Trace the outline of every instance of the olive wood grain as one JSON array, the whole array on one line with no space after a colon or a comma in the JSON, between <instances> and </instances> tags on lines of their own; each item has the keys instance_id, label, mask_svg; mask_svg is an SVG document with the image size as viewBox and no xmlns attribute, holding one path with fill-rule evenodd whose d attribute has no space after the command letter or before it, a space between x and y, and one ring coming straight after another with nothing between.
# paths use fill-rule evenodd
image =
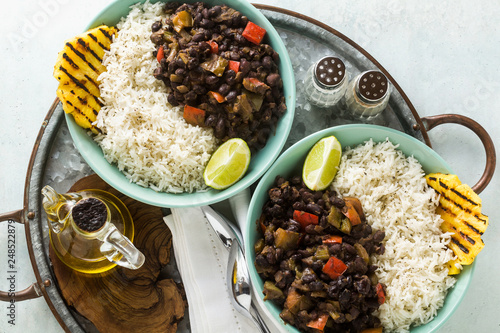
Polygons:
<instances>
[{"instance_id":1,"label":"olive wood grain","mask_svg":"<svg viewBox=\"0 0 500 333\"><path fill-rule=\"evenodd\" d=\"M59 260L50 247L50 256L60 291L67 304L95 325L99 332L176 332L178 322L183 319L187 304L185 298L183 287L178 285L171 279L158 280L161 269L169 262L172 244L172 236L170 231L163 220L163 215L160 208L141 203L123 195L109 186L96 175L83 178L75 183L69 191L73 192L85 189L101 189L112 193L121 199L128 208L134 220L135 234L133 244L147 257L144 264L139 270L130 270L118 266L106 272L98 274L85 274L72 270Z\"/></svg>"}]
</instances>

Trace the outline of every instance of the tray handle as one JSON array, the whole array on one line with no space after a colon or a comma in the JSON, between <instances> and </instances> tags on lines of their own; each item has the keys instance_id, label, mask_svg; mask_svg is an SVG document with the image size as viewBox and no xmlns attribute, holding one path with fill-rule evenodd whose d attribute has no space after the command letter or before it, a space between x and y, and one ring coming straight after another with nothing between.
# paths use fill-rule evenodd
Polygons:
<instances>
[{"instance_id":1,"label":"tray handle","mask_svg":"<svg viewBox=\"0 0 500 333\"><path fill-rule=\"evenodd\" d=\"M443 114L434 116L424 117L421 119L427 131L428 131L442 124L453 123L462 125L473 131L480 139L486 151L486 165L483 174L479 180L472 188L477 194L481 193L489 183L494 173L496 165L496 154L493 142L490 136L482 126L470 118L462 115L454 114Z\"/></svg>"},{"instance_id":2,"label":"tray handle","mask_svg":"<svg viewBox=\"0 0 500 333\"><path fill-rule=\"evenodd\" d=\"M20 291L14 291L8 290L10 292L0 291L0 301L11 302L17 302L31 299L36 298L42 296L41 289L50 285L50 281L46 280L41 288L37 282L35 282L25 289ZM5 222L11 220L18 223L23 224L23 220L22 218L24 210L18 210L11 212L0 214L0 223Z\"/></svg>"}]
</instances>

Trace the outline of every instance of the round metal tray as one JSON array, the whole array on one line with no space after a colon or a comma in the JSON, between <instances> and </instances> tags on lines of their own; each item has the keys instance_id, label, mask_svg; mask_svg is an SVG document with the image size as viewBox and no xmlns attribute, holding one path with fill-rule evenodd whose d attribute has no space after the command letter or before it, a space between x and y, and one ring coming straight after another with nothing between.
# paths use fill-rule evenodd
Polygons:
<instances>
[{"instance_id":1,"label":"round metal tray","mask_svg":"<svg viewBox=\"0 0 500 333\"><path fill-rule=\"evenodd\" d=\"M495 150L491 139L486 131L478 124L469 118L452 114L421 118L401 88L388 72L367 52L348 38L329 26L301 14L278 8L262 5L256 5L277 29L284 41L293 63L297 89L297 108L292 130L284 149L306 136L321 129L341 124L365 122L390 127L406 133L431 146L427 132L434 127L444 123L459 123L473 130L480 138L485 148L487 158L485 170L481 178L473 188L479 193L487 186L494 172L496 161ZM52 270L48 252L49 247L48 229L40 199L40 189L47 184L51 184L59 191L67 191L76 180L93 173L74 147L64 120L64 112L60 103L56 98L43 123L33 149L26 180L23 209L7 213L0 214L0 221L12 220L25 224L26 235L30 257L37 281L25 290L16 293L15 301L20 301L43 296L62 328L68 332L88 332L93 330L92 325L66 305L59 292ZM360 120L354 118L342 109L330 110L316 108L308 103L302 91L305 74L309 66L324 55L337 55L345 61L347 69L352 76L369 69L378 69L386 75L394 87L387 109L380 115L371 119ZM0 292L0 301L10 301L9 296L4 292Z\"/></svg>"}]
</instances>

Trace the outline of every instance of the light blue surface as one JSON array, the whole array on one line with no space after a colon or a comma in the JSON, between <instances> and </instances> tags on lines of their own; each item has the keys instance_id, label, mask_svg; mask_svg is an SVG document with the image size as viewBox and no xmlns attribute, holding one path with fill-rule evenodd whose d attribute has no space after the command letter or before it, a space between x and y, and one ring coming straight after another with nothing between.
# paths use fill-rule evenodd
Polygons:
<instances>
[{"instance_id":1,"label":"light blue surface","mask_svg":"<svg viewBox=\"0 0 500 333\"><path fill-rule=\"evenodd\" d=\"M282 154L263 176L258 185L251 200L247 221L247 230L248 240L244 247L252 281L259 291L259 295L263 300L263 281L257 273L254 265L255 255L253 247L259 236L257 232L257 222L261 215L263 205L268 199L268 190L273 187L276 176L281 176L286 178L301 174L303 164L307 154L314 144L322 138L332 135L336 137L344 148L348 146L354 147L372 138L374 142L382 142L387 138L394 144L399 144L398 148L408 156L414 156L421 164L426 174L433 172L453 173L450 167L436 152L420 141L403 133L389 128L372 125L357 124L338 126L320 131L305 138L293 145ZM472 278L475 264L465 268L459 276L454 288L450 290L443 306L436 317L430 323L412 329L411 332L426 333L434 332L445 323L459 305L467 290ZM280 307L266 300L264 303L275 319L282 322L279 317ZM299 331L290 325L285 325L289 332L298 333Z\"/></svg>"},{"instance_id":2,"label":"light blue surface","mask_svg":"<svg viewBox=\"0 0 500 333\"><path fill-rule=\"evenodd\" d=\"M212 204L227 199L253 184L267 169L280 153L285 143L293 123L295 104L295 81L292 67L288 53L281 39L275 29L261 13L246 1L238 0L232 0L224 1L215 0L206 2L214 5L224 3L246 15L251 21L267 30L264 42L268 43L280 54L279 68L283 82L287 108L286 112L278 122L275 134L270 136L266 146L253 155L247 172L244 177L235 184L224 190L216 190L212 189L202 192L175 194L155 191L150 188L146 188L130 182L116 166L110 164L105 160L102 150L87 132L76 124L72 116L66 115L66 120L76 147L89 165L98 175L110 185L121 192L139 201L162 207L186 207ZM139 2L135 0L120 0L113 3L106 8L91 22L87 28L91 28L103 24L114 26L120 19L128 14L130 5Z\"/></svg>"},{"instance_id":3,"label":"light blue surface","mask_svg":"<svg viewBox=\"0 0 500 333\"><path fill-rule=\"evenodd\" d=\"M470 117L483 126L491 136L498 149L500 145L500 56L500 31L497 24L500 10L497 0L472 1L464 0L351 1L347 0L252 0L252 2L281 7L300 13L325 23L353 40L375 57L400 85L422 117L446 113L455 113ZM46 114L55 97L57 82L52 76L53 67L64 40L82 32L99 12L113 1L107 0L26 0L5 2L0 13L0 58L3 62L0 77L0 158L0 213L22 208L26 175L33 146ZM491 224L483 237L486 246L476 260L475 273L467 293L457 310L438 332L500 332L500 317L498 313L500 302L500 287L494 277L499 275L500 232L499 227L500 212L497 208L500 196L500 180L498 167L491 182L480 195L483 201L483 212L490 217ZM457 125L445 125L432 130L429 134L433 147L453 168L463 182L472 185L479 179L484 167L484 151L479 140L468 130ZM16 303L16 325L9 325L5 304L0 302L0 333L63 332L43 298ZM16 289L22 289L34 282L35 278L28 253L23 226L16 225L16 260L17 270ZM7 278L7 224L1 223L0 229L0 289L7 290L9 286Z\"/></svg>"}]
</instances>

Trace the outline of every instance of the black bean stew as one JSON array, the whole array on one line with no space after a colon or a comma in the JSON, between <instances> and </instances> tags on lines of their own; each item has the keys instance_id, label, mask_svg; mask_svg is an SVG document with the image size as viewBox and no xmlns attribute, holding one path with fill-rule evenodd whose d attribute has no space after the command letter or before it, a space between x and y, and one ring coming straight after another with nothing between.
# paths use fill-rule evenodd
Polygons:
<instances>
[{"instance_id":1,"label":"black bean stew","mask_svg":"<svg viewBox=\"0 0 500 333\"><path fill-rule=\"evenodd\" d=\"M300 177L294 177L289 180L277 176L274 188L269 189L269 200L265 203L258 227L262 236L255 244L255 267L264 281L265 300L271 300L283 307L280 317L303 332L361 332L367 328L381 330L380 320L372 314L385 300L385 285L379 283L374 272L377 267L371 264L370 255L384 253L382 241L385 236L385 232L373 230L366 222L362 207L358 199L350 197L339 198L335 192L327 190L314 192L308 189L303 183Z\"/></svg>"},{"instance_id":2,"label":"black bean stew","mask_svg":"<svg viewBox=\"0 0 500 333\"><path fill-rule=\"evenodd\" d=\"M169 103L175 106L184 105L184 117L190 124L212 127L217 138L223 141L236 137L244 139L253 151L262 148L275 127L278 120L286 110L282 79L278 71L279 55L271 46L262 42L265 30L251 22L239 12L225 5L210 7L204 3L182 4L170 1L164 8L167 18L152 25L151 39L156 46L156 56L160 64L153 74L156 78L163 81L167 87Z\"/></svg>"}]
</instances>

